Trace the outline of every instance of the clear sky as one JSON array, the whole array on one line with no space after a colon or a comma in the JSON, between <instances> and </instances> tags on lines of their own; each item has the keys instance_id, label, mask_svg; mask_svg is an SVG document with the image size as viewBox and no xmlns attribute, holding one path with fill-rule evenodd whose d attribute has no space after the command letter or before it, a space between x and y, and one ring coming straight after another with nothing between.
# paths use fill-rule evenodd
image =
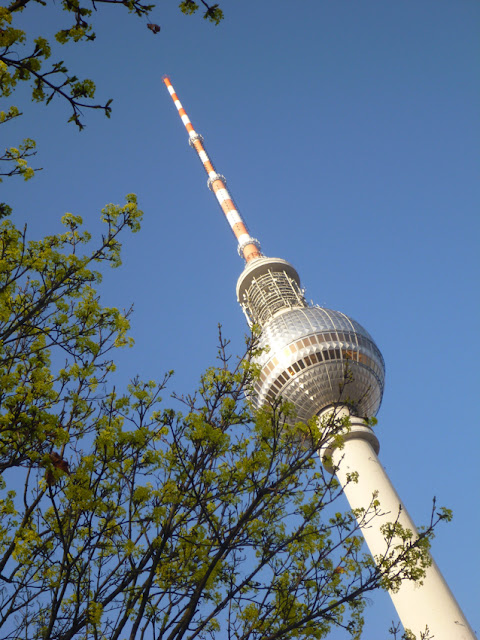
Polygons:
<instances>
[{"instance_id":1,"label":"clear sky","mask_svg":"<svg viewBox=\"0 0 480 640\"><path fill-rule=\"evenodd\" d=\"M104 303L125 308L134 302L133 334L137 345L119 355L119 377L160 378L165 370L176 369L171 391L192 392L201 370L213 362L219 321L236 354L241 352L246 324L235 299L235 283L243 265L236 252L235 242L207 185L201 164L187 144L187 136L161 78L168 73L196 129L204 135L207 149L266 255L286 258L298 268L308 300L350 314L372 334L384 355L387 369L386 392L378 417L382 462L417 524L428 520L432 497L454 510L454 521L439 531L432 552L474 629L480 632L479 485L478 387L479 383L479 189L480 97L479 64L480 4L475 0L322 0L315 2L225 1L226 20L217 28L198 17L181 16L174 2L162 2L151 16L163 29L156 36L122 9L98 6L96 42L63 49L55 56L97 82L99 99L114 98L111 121L96 113L84 113L88 128L80 134L67 122L68 108L56 100L48 107L23 104L24 120L4 131L3 145L18 143L18 136L32 136L38 143L37 165L45 167L30 183L4 181L2 199L14 205L14 221L28 224L32 238L60 230L59 218L67 211L82 215L88 227L96 231L100 208L107 202L122 202L126 193L135 191L146 214L142 232L126 242L122 269L105 274ZM25 10L21 21L40 36L68 25L56 5ZM367 639L382 640L395 613L387 596L378 596L367 611ZM345 637L335 631L332 640Z\"/></svg>"}]
</instances>

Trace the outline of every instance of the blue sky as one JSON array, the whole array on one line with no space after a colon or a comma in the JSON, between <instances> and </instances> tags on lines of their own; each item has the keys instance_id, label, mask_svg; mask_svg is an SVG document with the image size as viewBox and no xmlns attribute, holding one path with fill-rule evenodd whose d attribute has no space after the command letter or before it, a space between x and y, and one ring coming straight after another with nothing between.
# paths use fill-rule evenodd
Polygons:
<instances>
[{"instance_id":1,"label":"blue sky","mask_svg":"<svg viewBox=\"0 0 480 640\"><path fill-rule=\"evenodd\" d=\"M480 85L478 77L480 6L475 0L319 1L314 3L226 1L223 5L227 19L217 28L198 17L183 17L174 3L160 3L151 18L163 28L157 36L121 9L98 7L96 42L62 49L55 55L98 84L98 99L114 98L112 120L85 112L86 130L80 133L66 123L68 108L56 100L48 107L23 103L24 120L4 131L4 145L17 143L20 135L36 138L39 150L36 164L45 168L30 183L4 181L2 198L14 206L14 220L29 227L32 238L60 230L59 218L67 211L82 215L88 227L99 232L99 210L108 202L122 202L126 193L135 191L146 214L142 232L125 241L123 267L104 276L104 303L122 307L134 304L133 331L135 347L118 355L119 377L160 378L165 370L176 369L171 391L191 392L202 370L214 361L218 322L239 354L247 326L235 299L235 282L242 268L234 240L209 189L200 163L187 143L186 133L161 79L168 74L196 129L204 135L207 149L266 255L286 258L299 270L308 300L350 314L370 331L384 355L387 369L386 392L378 417L382 461L416 523L427 521L432 497L454 510L454 522L440 530L432 548L435 558L475 630L480 630L478 532L480 527L477 412L479 344L478 288ZM389 622L397 617L386 595L375 597L367 612L367 639L385 638ZM32 31L45 36L68 24L56 6L25 11L21 20Z\"/></svg>"}]
</instances>

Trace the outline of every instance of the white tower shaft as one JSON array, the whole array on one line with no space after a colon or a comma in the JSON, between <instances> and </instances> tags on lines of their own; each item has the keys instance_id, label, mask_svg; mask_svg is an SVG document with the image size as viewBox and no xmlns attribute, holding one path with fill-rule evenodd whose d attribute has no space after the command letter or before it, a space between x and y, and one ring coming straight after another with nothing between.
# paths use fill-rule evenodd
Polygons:
<instances>
[{"instance_id":1,"label":"white tower shaft","mask_svg":"<svg viewBox=\"0 0 480 640\"><path fill-rule=\"evenodd\" d=\"M361 526L363 535L372 555L377 561L391 550L381 530L382 525L396 521L405 528L417 534L415 526L406 509L388 477L377 456L379 448L378 441L372 430L362 419L350 416L351 428L345 436L343 448L327 447L320 452L322 460L327 457L327 468L333 466L344 493L352 509L367 509L375 495L380 504L380 515L376 515L370 523ZM475 635L433 559L421 586L410 580L403 580L397 592L390 591L391 598L404 628L413 632L419 640L426 631L430 634L425 637L437 640L475 640ZM348 481L353 471L358 473L358 482Z\"/></svg>"}]
</instances>

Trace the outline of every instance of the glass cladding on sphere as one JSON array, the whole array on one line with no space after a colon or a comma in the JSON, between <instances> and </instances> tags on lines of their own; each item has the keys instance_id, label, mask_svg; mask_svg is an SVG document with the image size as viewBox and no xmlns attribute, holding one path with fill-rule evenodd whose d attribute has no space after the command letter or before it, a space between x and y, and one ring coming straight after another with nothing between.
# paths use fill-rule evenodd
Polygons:
<instances>
[{"instance_id":1,"label":"glass cladding on sphere","mask_svg":"<svg viewBox=\"0 0 480 640\"><path fill-rule=\"evenodd\" d=\"M370 335L362 326L341 312L315 306L287 310L266 323L262 328L259 346L269 348L257 359L262 371L255 387L256 395L253 399L254 404L259 407L279 396L295 405L298 420L306 421L329 406L341 403L349 406L354 414L367 417L375 416L380 406L384 387L385 369L383 357Z\"/></svg>"},{"instance_id":2,"label":"glass cladding on sphere","mask_svg":"<svg viewBox=\"0 0 480 640\"><path fill-rule=\"evenodd\" d=\"M383 396L385 369L383 357L369 333L358 323L341 312L308 305L304 297L298 274L292 265L283 259L262 257L249 263L237 281L237 298L243 309L250 325L254 323L261 327L259 347L265 349L257 361L261 368L260 379L256 382L253 402L258 408L280 396L295 405L298 420L306 421L330 406L340 403L347 405L354 415L370 417L377 413Z\"/></svg>"}]
</instances>

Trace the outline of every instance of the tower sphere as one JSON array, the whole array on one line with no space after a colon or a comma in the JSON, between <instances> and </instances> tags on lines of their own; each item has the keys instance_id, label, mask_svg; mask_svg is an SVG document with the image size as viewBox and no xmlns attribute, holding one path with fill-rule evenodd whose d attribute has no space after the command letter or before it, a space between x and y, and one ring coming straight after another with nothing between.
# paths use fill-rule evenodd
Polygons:
<instances>
[{"instance_id":1,"label":"tower sphere","mask_svg":"<svg viewBox=\"0 0 480 640\"><path fill-rule=\"evenodd\" d=\"M305 301L297 272L288 262L275 258L260 258L247 265L237 284L237 295L250 324L259 324L261 328L259 347L266 350L256 359L261 368L260 377L255 386L254 404L259 407L279 396L295 405L298 420L306 421L327 408L340 402L349 406L355 415L373 417L379 409L384 389L385 367L383 358L369 333L357 322L340 312L309 305Z\"/></svg>"}]
</instances>

